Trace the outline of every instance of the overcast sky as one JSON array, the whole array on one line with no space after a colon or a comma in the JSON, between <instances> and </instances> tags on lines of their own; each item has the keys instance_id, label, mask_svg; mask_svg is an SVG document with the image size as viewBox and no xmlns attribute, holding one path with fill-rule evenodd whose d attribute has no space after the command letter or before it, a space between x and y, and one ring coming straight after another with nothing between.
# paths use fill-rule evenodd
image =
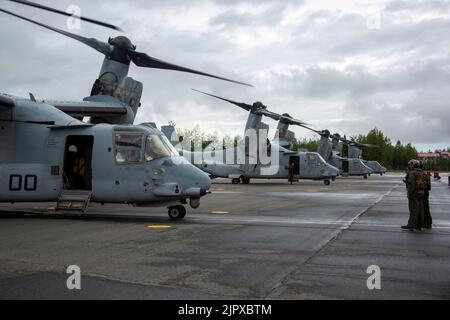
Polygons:
<instances>
[{"instance_id":1,"label":"overcast sky","mask_svg":"<svg viewBox=\"0 0 450 320\"><path fill-rule=\"evenodd\" d=\"M319 129L329 129L349 136L367 132L377 126L394 141L411 142L419 149L424 149L450 146L450 1L434 0L383 1L233 0L155 0L61 1L35 0L64 10L71 4L79 6L83 15L119 25L140 51L167 61L253 84L254 89L209 78L169 71L131 67L130 76L144 83L144 94L136 122L155 121L159 126L173 120L178 127L191 128L198 124L206 131L242 133L248 114L236 107L191 91L195 88L242 102L261 101L273 111L290 114L311 124ZM78 42L42 28L0 13L0 91L26 97L30 91L40 98L79 100L88 95L100 69L102 58L100 53ZM0 6L59 28L66 28L66 18L26 8L1 0ZM103 40L121 34L93 25L83 24L78 34ZM297 137L315 137L311 132L295 127ZM272 127L276 127L276 121L264 119Z\"/></svg>"}]
</instances>

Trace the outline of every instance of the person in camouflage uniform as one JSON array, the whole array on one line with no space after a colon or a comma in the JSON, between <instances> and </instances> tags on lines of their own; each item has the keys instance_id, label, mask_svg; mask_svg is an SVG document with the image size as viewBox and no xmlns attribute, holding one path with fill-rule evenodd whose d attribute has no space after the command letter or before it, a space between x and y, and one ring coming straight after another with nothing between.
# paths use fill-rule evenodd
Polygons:
<instances>
[{"instance_id":1,"label":"person in camouflage uniform","mask_svg":"<svg viewBox=\"0 0 450 320\"><path fill-rule=\"evenodd\" d=\"M430 175L427 174L427 182L423 200L424 210L424 220L423 227L428 229L432 227L432 219L430 211L429 199L429 195L431 188L431 179ZM424 170L424 165L423 161L420 161L420 169Z\"/></svg>"},{"instance_id":2,"label":"person in camouflage uniform","mask_svg":"<svg viewBox=\"0 0 450 320\"><path fill-rule=\"evenodd\" d=\"M294 170L295 164L293 163L289 163L289 176L288 180L292 186L294 179Z\"/></svg>"},{"instance_id":3,"label":"person in camouflage uniform","mask_svg":"<svg viewBox=\"0 0 450 320\"><path fill-rule=\"evenodd\" d=\"M427 176L420 167L419 161L415 160L411 160L408 164L408 170L404 182L406 183L410 217L409 216L408 224L401 227L403 229L407 229L412 231L415 229L420 231L423 225L424 221L424 205L423 201L428 178Z\"/></svg>"}]
</instances>

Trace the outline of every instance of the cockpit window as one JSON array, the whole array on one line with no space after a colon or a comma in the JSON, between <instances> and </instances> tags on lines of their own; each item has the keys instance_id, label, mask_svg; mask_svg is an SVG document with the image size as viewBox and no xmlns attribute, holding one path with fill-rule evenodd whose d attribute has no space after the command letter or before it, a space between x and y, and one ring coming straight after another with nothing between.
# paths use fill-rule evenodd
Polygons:
<instances>
[{"instance_id":1,"label":"cockpit window","mask_svg":"<svg viewBox=\"0 0 450 320\"><path fill-rule=\"evenodd\" d=\"M115 159L118 164L138 163L142 161L142 154L144 138L144 134L135 134L127 133L123 134L115 133Z\"/></svg>"},{"instance_id":2,"label":"cockpit window","mask_svg":"<svg viewBox=\"0 0 450 320\"><path fill-rule=\"evenodd\" d=\"M168 148L171 151L172 155L178 156L180 155L178 151L177 150L168 139L166 136L162 135L163 136L160 136L163 142Z\"/></svg>"},{"instance_id":3,"label":"cockpit window","mask_svg":"<svg viewBox=\"0 0 450 320\"><path fill-rule=\"evenodd\" d=\"M319 154L317 154L317 155L319 159L319 163L320 165L324 165L326 164L326 160Z\"/></svg>"},{"instance_id":4,"label":"cockpit window","mask_svg":"<svg viewBox=\"0 0 450 320\"><path fill-rule=\"evenodd\" d=\"M319 166L324 164L325 163L325 159L324 161L323 157L316 153L307 153L307 161L309 165L314 165Z\"/></svg>"},{"instance_id":5,"label":"cockpit window","mask_svg":"<svg viewBox=\"0 0 450 320\"><path fill-rule=\"evenodd\" d=\"M176 155L176 151L164 136L158 135L151 135L147 136L144 156L146 161L151 161L155 159L163 157Z\"/></svg>"}]
</instances>

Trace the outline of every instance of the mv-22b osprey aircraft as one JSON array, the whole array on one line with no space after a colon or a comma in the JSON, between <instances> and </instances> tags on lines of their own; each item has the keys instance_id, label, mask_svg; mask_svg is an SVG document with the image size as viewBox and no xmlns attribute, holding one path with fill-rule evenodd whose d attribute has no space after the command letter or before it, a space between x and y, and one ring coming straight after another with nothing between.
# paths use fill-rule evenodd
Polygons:
<instances>
[{"instance_id":1,"label":"mv-22b osprey aircraft","mask_svg":"<svg viewBox=\"0 0 450 320\"><path fill-rule=\"evenodd\" d=\"M251 179L290 179L291 181L300 179L323 180L326 186L339 175L339 170L327 163L317 152L300 152L288 150L277 144L271 144L267 137L268 125L262 122L262 117L265 116L277 120L285 117L268 110L262 103L258 102L251 105L226 99L197 90L193 90L201 93L230 103L246 110L249 114L244 133L244 137L249 137L253 131L257 141L244 141L244 145L233 148L220 150L210 150L193 152L188 150L181 150L174 128L169 126L162 127L162 131L166 134L186 159L213 177L231 178L232 184L249 184ZM271 163L265 163L261 159L261 154L257 149L266 148L270 156ZM295 121L304 124L299 119ZM251 152L252 149L258 152ZM228 161L231 156L232 161Z\"/></svg>"},{"instance_id":2,"label":"mv-22b osprey aircraft","mask_svg":"<svg viewBox=\"0 0 450 320\"><path fill-rule=\"evenodd\" d=\"M368 160L364 160L362 156L363 148L368 147L377 147L369 144L365 144L355 141L348 140L344 142L347 143L348 147L348 157L350 158L359 159L374 172L371 172L375 174L380 174L380 176L382 176L387 172L387 168L381 165L378 161Z\"/></svg>"},{"instance_id":3,"label":"mv-22b osprey aircraft","mask_svg":"<svg viewBox=\"0 0 450 320\"><path fill-rule=\"evenodd\" d=\"M289 114L285 113L279 120L277 129L278 135L275 136L272 143L277 144L289 150L292 150L295 137L295 133L289 130L289 125L296 125L312 131L318 134L321 138L318 145L317 151L327 163L339 169L341 176L362 176L366 178L372 173L380 173L381 175L387 170L376 161L365 161L361 159L361 147L378 147L374 145L364 144L342 138L338 133L331 134L329 130L316 130L297 120L292 118ZM349 146L349 156L346 158L342 157L343 142Z\"/></svg>"},{"instance_id":4,"label":"mv-22b osprey aircraft","mask_svg":"<svg viewBox=\"0 0 450 320\"><path fill-rule=\"evenodd\" d=\"M27 21L79 41L100 52L105 56L99 77L95 82L90 96L79 102L37 101L31 93L28 99L6 94L0 94L0 202L57 202L57 209L79 209L84 211L90 201L102 203L124 203L142 206L168 206L170 219L182 219L187 212L183 205L189 201L191 207L196 208L200 205L200 198L208 193L211 185L209 176L181 157L162 133L150 124L132 125L141 100L142 84L127 76L130 62L143 67L182 71L243 84L239 82L186 68L159 60L137 51L128 38L121 36L111 39L106 43L93 38L88 38L55 28L43 24L0 8L1 12ZM67 13L27 1L12 1L61 14ZM80 19L118 30L117 27L87 18ZM90 123L82 122L83 117L90 117Z\"/></svg>"},{"instance_id":5,"label":"mv-22b osprey aircraft","mask_svg":"<svg viewBox=\"0 0 450 320\"><path fill-rule=\"evenodd\" d=\"M294 133L288 130L290 125L297 125L303 127L316 133L321 137L316 151L331 165L339 169L341 175L345 177L350 176L362 176L366 179L372 173L380 173L369 166L358 157L354 157L353 153L349 153L349 157L346 158L341 156L342 155L343 143L351 145L357 144L361 147L375 147L377 146L359 144L359 143L342 138L338 133L331 134L329 130L316 130L290 119L290 115L284 114L285 118L279 121L278 130L282 133L278 141L288 149L292 149L292 142L295 137ZM387 170L380 165L375 161L382 169Z\"/></svg>"}]
</instances>

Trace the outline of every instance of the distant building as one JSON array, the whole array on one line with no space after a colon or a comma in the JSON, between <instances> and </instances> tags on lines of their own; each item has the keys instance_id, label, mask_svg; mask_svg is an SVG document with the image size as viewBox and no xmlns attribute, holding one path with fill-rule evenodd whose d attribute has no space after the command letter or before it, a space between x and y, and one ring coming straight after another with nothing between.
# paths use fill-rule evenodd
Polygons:
<instances>
[{"instance_id":1,"label":"distant building","mask_svg":"<svg viewBox=\"0 0 450 320\"><path fill-rule=\"evenodd\" d=\"M450 157L450 152L446 151L442 151L440 152L434 152L418 153L418 156L420 160L425 161L441 159L449 159Z\"/></svg>"},{"instance_id":2,"label":"distant building","mask_svg":"<svg viewBox=\"0 0 450 320\"><path fill-rule=\"evenodd\" d=\"M448 159L450 158L450 152L446 151L440 153L441 157L441 158Z\"/></svg>"}]
</instances>

